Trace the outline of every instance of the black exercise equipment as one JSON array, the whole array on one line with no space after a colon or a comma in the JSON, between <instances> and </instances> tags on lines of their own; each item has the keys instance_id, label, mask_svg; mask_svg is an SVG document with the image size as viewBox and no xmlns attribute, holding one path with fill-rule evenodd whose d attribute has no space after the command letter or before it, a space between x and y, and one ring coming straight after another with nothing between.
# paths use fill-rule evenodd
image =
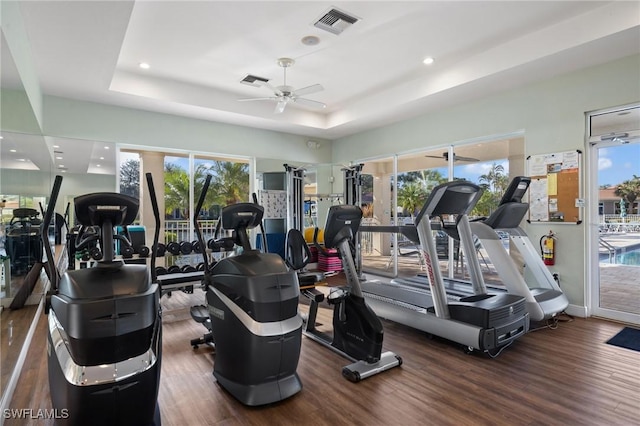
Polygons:
<instances>
[{"instance_id":1,"label":"black exercise equipment","mask_svg":"<svg viewBox=\"0 0 640 426\"><path fill-rule=\"evenodd\" d=\"M276 402L292 396L301 390L302 386L296 370L300 353L302 322L298 312L299 288L295 271L289 271L281 256L271 253L263 253L252 249L246 232L261 223L264 212L263 207L250 203L240 203L223 208L220 220L222 228L233 231L235 243L243 249L241 254L224 258L209 269L207 257L203 255L207 306L193 307L191 311L195 320L204 323L210 331L204 338L191 340L194 347L208 338L215 341L214 375L219 384L245 405L256 406ZM196 220L194 219L198 241L204 241ZM207 190L203 189L202 201Z\"/></svg>"},{"instance_id":2,"label":"black exercise equipment","mask_svg":"<svg viewBox=\"0 0 640 426\"><path fill-rule=\"evenodd\" d=\"M123 247L122 246L121 253L122 257L125 259L130 259L132 258L134 254L134 250L133 247L127 246Z\"/></svg>"},{"instance_id":3,"label":"black exercise equipment","mask_svg":"<svg viewBox=\"0 0 640 426\"><path fill-rule=\"evenodd\" d=\"M11 263L11 273L14 275L19 275L27 273L35 263L42 261L43 253L43 247L41 239L42 231L47 235L46 229L41 231L41 225L42 221L38 218L39 213L35 209L29 208L18 208L13 210L13 216L6 230L6 243L5 241L6 252L10 259Z\"/></svg>"},{"instance_id":4,"label":"black exercise equipment","mask_svg":"<svg viewBox=\"0 0 640 426\"><path fill-rule=\"evenodd\" d=\"M159 302L159 286L150 280L148 268L144 265L128 265L115 259L114 240L114 227L130 224L137 215L138 203L136 199L118 193L94 193L75 197L76 220L86 226L97 226L101 231L79 235L78 248L86 247L94 240L100 247L104 258L94 267L66 272L60 279L55 266L51 278L51 289L46 298L45 311L48 315L48 362L50 393L54 410L69 416L58 424L83 425L160 425L160 413L157 403L161 358L161 310ZM62 176L56 176L45 219L46 226L50 223L62 180ZM53 255L47 236L42 236L48 258L52 259Z\"/></svg>"},{"instance_id":5,"label":"black exercise equipment","mask_svg":"<svg viewBox=\"0 0 640 426\"><path fill-rule=\"evenodd\" d=\"M324 294L313 288L303 290L303 294L310 299L310 306L305 322L304 332L306 336L328 347L354 363L342 368L342 375L351 381L356 382L376 374L401 365L402 361L401 357L390 351L382 353L383 327L380 320L364 300L353 256L354 239L362 218L362 211L359 206L347 205L330 206L327 218L324 235L324 248L316 244L320 251L336 247L341 258L347 283L346 287L332 288L326 300L333 307L333 336L316 330L316 320L319 304L324 298ZM304 248L302 235L296 235L301 231L290 231L288 246L290 265L299 266L306 256L310 256ZM304 251L302 260L297 256Z\"/></svg>"},{"instance_id":6,"label":"black exercise equipment","mask_svg":"<svg viewBox=\"0 0 640 426\"><path fill-rule=\"evenodd\" d=\"M156 275L166 275L168 272L166 268L159 266L155 268L155 271Z\"/></svg>"},{"instance_id":7,"label":"black exercise equipment","mask_svg":"<svg viewBox=\"0 0 640 426\"><path fill-rule=\"evenodd\" d=\"M176 265L171 265L167 270L169 274L179 273L182 272L180 268L180 266Z\"/></svg>"},{"instance_id":8,"label":"black exercise equipment","mask_svg":"<svg viewBox=\"0 0 640 426\"><path fill-rule=\"evenodd\" d=\"M93 248L89 249L89 254L92 259L97 260L101 260L103 257L101 249L98 247L91 247Z\"/></svg>"},{"instance_id":9,"label":"black exercise equipment","mask_svg":"<svg viewBox=\"0 0 640 426\"><path fill-rule=\"evenodd\" d=\"M165 254L167 249L164 243L157 243L156 245L156 249L155 253L157 257L163 257Z\"/></svg>"},{"instance_id":10,"label":"black exercise equipment","mask_svg":"<svg viewBox=\"0 0 640 426\"><path fill-rule=\"evenodd\" d=\"M179 252L184 255L190 254L192 252L193 248L193 247L191 243L192 242L184 241L179 244Z\"/></svg>"},{"instance_id":11,"label":"black exercise equipment","mask_svg":"<svg viewBox=\"0 0 640 426\"><path fill-rule=\"evenodd\" d=\"M146 246L145 247L144 245L139 247L139 256L142 257L149 257L150 253L150 249Z\"/></svg>"},{"instance_id":12,"label":"black exercise equipment","mask_svg":"<svg viewBox=\"0 0 640 426\"><path fill-rule=\"evenodd\" d=\"M173 242L169 242L166 246L166 249L169 253L173 255L176 255L180 254L180 245L178 242L172 241Z\"/></svg>"}]
</instances>

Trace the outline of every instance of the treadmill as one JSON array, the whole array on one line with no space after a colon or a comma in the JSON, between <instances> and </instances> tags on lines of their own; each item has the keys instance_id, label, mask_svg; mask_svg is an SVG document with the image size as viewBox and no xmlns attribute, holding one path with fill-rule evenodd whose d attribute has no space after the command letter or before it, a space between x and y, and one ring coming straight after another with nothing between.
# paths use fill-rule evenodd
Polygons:
<instances>
[{"instance_id":1,"label":"treadmill","mask_svg":"<svg viewBox=\"0 0 640 426\"><path fill-rule=\"evenodd\" d=\"M415 220L417 232L427 269L428 286L407 284L395 282L364 281L361 285L365 299L378 316L402 324L418 329L463 345L467 351L481 351L493 355L526 333L529 327L529 315L526 310L526 300L522 296L505 293L490 294L486 291L477 256L468 256L467 251L473 250L473 241L467 214L471 211L479 199L482 191L479 186L467 181L460 180L441 184L434 189ZM473 295L460 297L447 295L437 255L435 239L432 233L431 217L437 217L445 224L444 217L455 217L455 223L449 227L455 227L460 237L465 255L469 259L470 273L476 289Z\"/></svg>"},{"instance_id":2,"label":"treadmill","mask_svg":"<svg viewBox=\"0 0 640 426\"><path fill-rule=\"evenodd\" d=\"M567 298L543 262L525 231L519 226L529 208L529 204L521 201L531 182L530 177L520 176L514 178L505 192L497 209L485 220L470 222L470 230L480 241L505 287L485 285L489 293L506 292L524 297L531 321L539 322L554 318L565 310L569 303ZM473 284L483 282L482 276L475 276L470 272L472 281L445 278L445 289L450 296L464 297L483 290L477 285ZM508 232L512 248L516 249L520 254L526 267L524 276L520 273L514 260L503 246L500 237L496 231ZM397 282L420 287L428 285L427 278L424 274L419 274L415 277L395 279ZM460 236L455 228L444 226L442 229L453 238L459 240ZM477 255L471 251L463 253L470 263L477 259Z\"/></svg>"},{"instance_id":3,"label":"treadmill","mask_svg":"<svg viewBox=\"0 0 640 426\"><path fill-rule=\"evenodd\" d=\"M525 231L519 226L529 208L529 204L521 201L530 184L531 178L523 176L518 176L512 180L502 199L498 208L484 221L471 223L473 234L477 236L495 267L497 272L509 293L524 296L527 300L527 309L532 321L541 321L550 319L563 312L569 304L567 298L543 261ZM522 258L525 266L525 278L518 270L516 264L511 256L504 248L496 231L503 231L508 232L512 247L518 251Z\"/></svg>"}]
</instances>

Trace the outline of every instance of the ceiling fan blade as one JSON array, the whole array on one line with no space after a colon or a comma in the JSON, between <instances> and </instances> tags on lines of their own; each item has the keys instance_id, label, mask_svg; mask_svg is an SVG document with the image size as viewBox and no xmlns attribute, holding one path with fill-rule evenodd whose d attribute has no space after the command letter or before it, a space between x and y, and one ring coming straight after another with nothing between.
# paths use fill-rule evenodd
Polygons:
<instances>
[{"instance_id":1,"label":"ceiling fan blade","mask_svg":"<svg viewBox=\"0 0 640 426\"><path fill-rule=\"evenodd\" d=\"M262 86L267 88L272 91L275 95L276 96L282 96L282 92L279 90L274 86L267 82L262 82L262 80L259 84Z\"/></svg>"},{"instance_id":2,"label":"ceiling fan blade","mask_svg":"<svg viewBox=\"0 0 640 426\"><path fill-rule=\"evenodd\" d=\"M454 154L454 161L477 162L481 160L474 158L470 157L460 156ZM444 152L441 156L433 155L425 155L425 157L430 158L442 159L446 161L448 161L449 156L447 152Z\"/></svg>"},{"instance_id":3,"label":"ceiling fan blade","mask_svg":"<svg viewBox=\"0 0 640 426\"><path fill-rule=\"evenodd\" d=\"M319 92L325 89L323 87L321 84L315 84L310 86L309 86L293 91L292 95L295 96L301 96Z\"/></svg>"},{"instance_id":4,"label":"ceiling fan blade","mask_svg":"<svg viewBox=\"0 0 640 426\"><path fill-rule=\"evenodd\" d=\"M326 104L316 101L304 98L294 98L294 102L295 102L302 105L311 107L316 108L326 108Z\"/></svg>"},{"instance_id":5,"label":"ceiling fan blade","mask_svg":"<svg viewBox=\"0 0 640 426\"><path fill-rule=\"evenodd\" d=\"M275 100L279 98L275 97L260 97L258 98L248 98L236 99L239 101L256 101L271 100Z\"/></svg>"},{"instance_id":6,"label":"ceiling fan blade","mask_svg":"<svg viewBox=\"0 0 640 426\"><path fill-rule=\"evenodd\" d=\"M275 108L274 113L282 113L284 110L287 103L287 101L285 100L279 100Z\"/></svg>"},{"instance_id":7,"label":"ceiling fan blade","mask_svg":"<svg viewBox=\"0 0 640 426\"><path fill-rule=\"evenodd\" d=\"M462 156L454 155L454 161L458 161L473 162L477 162L481 160L475 158Z\"/></svg>"}]
</instances>

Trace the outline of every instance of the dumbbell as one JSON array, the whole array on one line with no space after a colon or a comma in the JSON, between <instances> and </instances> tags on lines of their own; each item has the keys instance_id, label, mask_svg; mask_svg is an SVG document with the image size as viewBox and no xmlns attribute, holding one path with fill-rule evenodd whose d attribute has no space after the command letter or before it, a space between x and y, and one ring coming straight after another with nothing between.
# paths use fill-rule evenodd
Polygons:
<instances>
[{"instance_id":1,"label":"dumbbell","mask_svg":"<svg viewBox=\"0 0 640 426\"><path fill-rule=\"evenodd\" d=\"M195 272L197 271L196 268L190 265L185 265L181 268L181 272L186 273Z\"/></svg>"},{"instance_id":2,"label":"dumbbell","mask_svg":"<svg viewBox=\"0 0 640 426\"><path fill-rule=\"evenodd\" d=\"M196 253L202 253L201 245L199 241L197 240L195 240L191 242L193 251Z\"/></svg>"},{"instance_id":3,"label":"dumbbell","mask_svg":"<svg viewBox=\"0 0 640 426\"><path fill-rule=\"evenodd\" d=\"M150 254L150 249L146 246L143 245L139 247L139 256L142 257L148 257Z\"/></svg>"},{"instance_id":4,"label":"dumbbell","mask_svg":"<svg viewBox=\"0 0 640 426\"><path fill-rule=\"evenodd\" d=\"M180 244L176 242L171 242L166 245L166 250L170 253L174 255L176 255L180 254Z\"/></svg>"},{"instance_id":5,"label":"dumbbell","mask_svg":"<svg viewBox=\"0 0 640 426\"><path fill-rule=\"evenodd\" d=\"M234 239L230 237L225 237L220 240L222 245L222 248L225 250L231 250L234 248L235 242L234 244Z\"/></svg>"},{"instance_id":6,"label":"dumbbell","mask_svg":"<svg viewBox=\"0 0 640 426\"><path fill-rule=\"evenodd\" d=\"M84 250L81 256L81 260L84 261L88 261L92 258L91 257L89 253L88 250Z\"/></svg>"},{"instance_id":7,"label":"dumbbell","mask_svg":"<svg viewBox=\"0 0 640 426\"><path fill-rule=\"evenodd\" d=\"M165 244L161 243L158 243L156 250L156 256L161 257L165 256L166 248Z\"/></svg>"},{"instance_id":8,"label":"dumbbell","mask_svg":"<svg viewBox=\"0 0 640 426\"><path fill-rule=\"evenodd\" d=\"M121 250L122 257L125 259L129 259L133 257L134 251L133 247L129 246L124 246Z\"/></svg>"},{"instance_id":9,"label":"dumbbell","mask_svg":"<svg viewBox=\"0 0 640 426\"><path fill-rule=\"evenodd\" d=\"M167 271L169 274L180 273L181 271L180 267L177 265L171 265L167 270Z\"/></svg>"},{"instance_id":10,"label":"dumbbell","mask_svg":"<svg viewBox=\"0 0 640 426\"><path fill-rule=\"evenodd\" d=\"M90 249L89 252L90 257L97 261L102 259L103 257L103 255L99 247L94 247Z\"/></svg>"},{"instance_id":11,"label":"dumbbell","mask_svg":"<svg viewBox=\"0 0 640 426\"><path fill-rule=\"evenodd\" d=\"M203 271L205 270L205 266L203 262L201 262L197 264L196 269L198 271Z\"/></svg>"},{"instance_id":12,"label":"dumbbell","mask_svg":"<svg viewBox=\"0 0 640 426\"><path fill-rule=\"evenodd\" d=\"M187 241L184 241L180 243L179 248L180 253L186 255L191 253L193 249L192 243Z\"/></svg>"},{"instance_id":13,"label":"dumbbell","mask_svg":"<svg viewBox=\"0 0 640 426\"><path fill-rule=\"evenodd\" d=\"M167 269L163 267L159 266L155 268L156 276L164 275L168 273Z\"/></svg>"},{"instance_id":14,"label":"dumbbell","mask_svg":"<svg viewBox=\"0 0 640 426\"><path fill-rule=\"evenodd\" d=\"M214 252L219 252L221 249L221 245L217 240L213 239L209 239L207 242L207 244L208 248L212 250Z\"/></svg>"}]
</instances>

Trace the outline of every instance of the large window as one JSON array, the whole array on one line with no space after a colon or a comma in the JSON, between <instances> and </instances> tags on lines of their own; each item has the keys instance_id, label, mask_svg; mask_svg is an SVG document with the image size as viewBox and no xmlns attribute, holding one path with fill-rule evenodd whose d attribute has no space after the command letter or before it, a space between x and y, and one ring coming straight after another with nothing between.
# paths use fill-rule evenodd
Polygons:
<instances>
[{"instance_id":1,"label":"large window","mask_svg":"<svg viewBox=\"0 0 640 426\"><path fill-rule=\"evenodd\" d=\"M229 204L250 200L249 160L244 158L232 158L210 155L175 152L154 152L137 149L122 149L119 154L120 162L119 187L120 192L139 198L141 193L145 193L145 189L141 188L142 176L148 172L153 173L157 199L161 210L164 233L160 237L161 241L193 241L196 237L193 226L193 214L207 176L211 174L211 182L202 209L197 213L205 239L211 238L222 207ZM149 213L140 218L141 222L152 221L153 217ZM157 181L160 173L162 182Z\"/></svg>"},{"instance_id":2,"label":"large window","mask_svg":"<svg viewBox=\"0 0 640 426\"><path fill-rule=\"evenodd\" d=\"M363 172L371 182L370 200L363 185L363 207L366 212L364 224L381 225L406 225L414 223L415 217L424 204L434 187L446 181L464 179L477 184L483 188L483 195L471 214L475 217L488 216L497 206L510 180L510 173L514 176L524 173L524 140L520 137L409 153L391 157L364 161ZM402 234L362 232L363 270L385 276L413 276L424 271L424 262L421 257L419 245ZM443 273L451 277L466 278L466 272L459 244L441 231L434 230L434 236ZM479 244L475 251L480 258L487 281L497 281L497 274Z\"/></svg>"}]
</instances>

